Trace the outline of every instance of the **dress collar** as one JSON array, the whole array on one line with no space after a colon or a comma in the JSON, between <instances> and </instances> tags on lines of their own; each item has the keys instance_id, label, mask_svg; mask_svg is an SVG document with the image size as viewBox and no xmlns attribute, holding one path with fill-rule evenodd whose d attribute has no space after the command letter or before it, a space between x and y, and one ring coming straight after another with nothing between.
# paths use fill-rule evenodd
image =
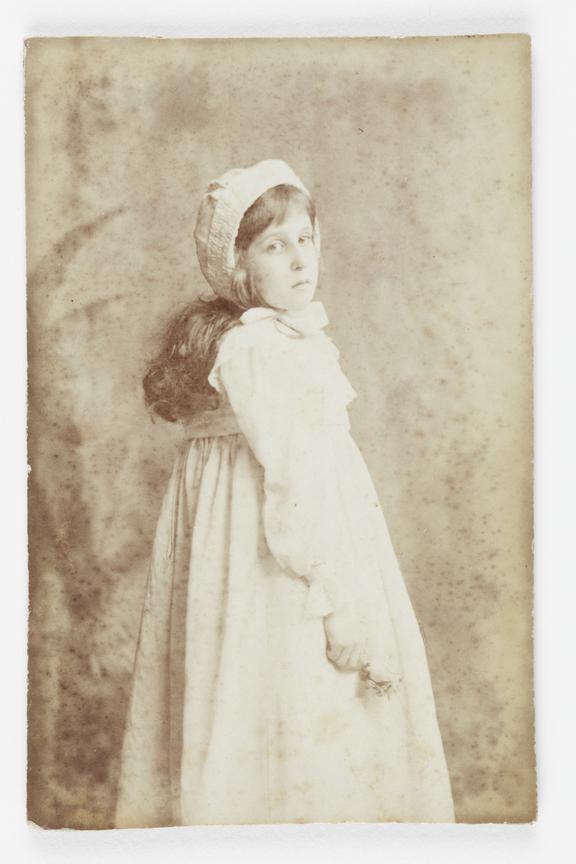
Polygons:
<instances>
[{"instance_id":1,"label":"dress collar","mask_svg":"<svg viewBox=\"0 0 576 864\"><path fill-rule=\"evenodd\" d=\"M244 324L249 324L262 319L272 318L281 325L281 329L289 335L296 336L305 336L319 331L329 323L322 301L312 301L303 311L294 313L281 311L267 307L253 307L245 311L240 317L240 321Z\"/></svg>"}]
</instances>

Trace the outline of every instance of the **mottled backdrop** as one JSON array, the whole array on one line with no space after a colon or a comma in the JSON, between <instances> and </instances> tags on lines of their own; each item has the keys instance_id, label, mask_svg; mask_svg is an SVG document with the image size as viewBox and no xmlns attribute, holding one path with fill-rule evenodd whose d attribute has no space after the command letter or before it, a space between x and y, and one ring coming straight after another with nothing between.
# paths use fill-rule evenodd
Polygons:
<instances>
[{"instance_id":1,"label":"mottled backdrop","mask_svg":"<svg viewBox=\"0 0 576 864\"><path fill-rule=\"evenodd\" d=\"M30 599L29 818L44 826L109 827L128 689L155 520L177 443L178 430L149 418L143 406L139 381L159 328L172 311L204 288L191 239L197 204L206 183L227 169L275 156L289 162L316 196L323 233L323 274L318 298L325 303L344 368L360 396L351 407L352 429L372 471L426 642L459 819L465 821L527 821L535 815L531 633L531 536L530 44L526 36L464 38L259 40L39 39L28 41L26 62L27 204L29 331Z\"/></svg>"}]
</instances>

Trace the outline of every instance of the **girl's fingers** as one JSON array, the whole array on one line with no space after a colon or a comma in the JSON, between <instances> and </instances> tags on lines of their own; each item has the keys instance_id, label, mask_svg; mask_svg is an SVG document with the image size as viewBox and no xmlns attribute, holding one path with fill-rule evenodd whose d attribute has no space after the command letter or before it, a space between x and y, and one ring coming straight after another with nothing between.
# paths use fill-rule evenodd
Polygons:
<instances>
[{"instance_id":1,"label":"girl's fingers","mask_svg":"<svg viewBox=\"0 0 576 864\"><path fill-rule=\"evenodd\" d=\"M347 647L343 649L338 658L338 665L344 668L348 667L350 664L350 658L353 652L353 647Z\"/></svg>"},{"instance_id":2,"label":"girl's fingers","mask_svg":"<svg viewBox=\"0 0 576 864\"><path fill-rule=\"evenodd\" d=\"M379 667L377 664L371 663L369 665L369 673L371 678L375 681L381 682L386 680L390 677L386 669L382 667Z\"/></svg>"},{"instance_id":3,"label":"girl's fingers","mask_svg":"<svg viewBox=\"0 0 576 864\"><path fill-rule=\"evenodd\" d=\"M348 660L348 664L350 668L355 669L360 669L363 665L363 657L361 648L357 647L351 654Z\"/></svg>"}]
</instances>

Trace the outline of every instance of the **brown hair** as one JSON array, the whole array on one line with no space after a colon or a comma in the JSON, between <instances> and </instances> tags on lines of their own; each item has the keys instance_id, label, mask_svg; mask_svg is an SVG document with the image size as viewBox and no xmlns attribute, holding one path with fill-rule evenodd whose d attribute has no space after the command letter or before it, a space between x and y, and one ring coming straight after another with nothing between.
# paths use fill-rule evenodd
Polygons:
<instances>
[{"instance_id":1,"label":"brown hair","mask_svg":"<svg viewBox=\"0 0 576 864\"><path fill-rule=\"evenodd\" d=\"M232 278L232 300L200 297L188 304L168 321L160 340L159 350L149 363L143 379L145 404L153 413L170 422L184 420L192 416L201 404L205 408L217 394L207 380L215 361L220 340L227 331L238 324L241 314L251 307L268 305L252 288L244 262L244 254L256 237L274 222L282 222L291 204L302 204L314 226L315 222L315 209L311 200L298 188L283 184L267 190L247 209L240 224L235 243L237 265Z\"/></svg>"}]
</instances>

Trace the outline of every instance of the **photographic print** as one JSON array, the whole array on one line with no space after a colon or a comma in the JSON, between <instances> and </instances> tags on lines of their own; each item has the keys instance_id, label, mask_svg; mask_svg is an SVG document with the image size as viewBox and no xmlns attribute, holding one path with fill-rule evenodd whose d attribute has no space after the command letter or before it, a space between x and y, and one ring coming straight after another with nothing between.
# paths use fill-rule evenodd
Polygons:
<instances>
[{"instance_id":1,"label":"photographic print","mask_svg":"<svg viewBox=\"0 0 576 864\"><path fill-rule=\"evenodd\" d=\"M479 37L252 39L36 38L26 42L26 164L29 394L29 620L28 819L45 828L130 828L190 825L363 822L530 822L536 816L532 652L532 433L530 39L520 34Z\"/></svg>"}]
</instances>

